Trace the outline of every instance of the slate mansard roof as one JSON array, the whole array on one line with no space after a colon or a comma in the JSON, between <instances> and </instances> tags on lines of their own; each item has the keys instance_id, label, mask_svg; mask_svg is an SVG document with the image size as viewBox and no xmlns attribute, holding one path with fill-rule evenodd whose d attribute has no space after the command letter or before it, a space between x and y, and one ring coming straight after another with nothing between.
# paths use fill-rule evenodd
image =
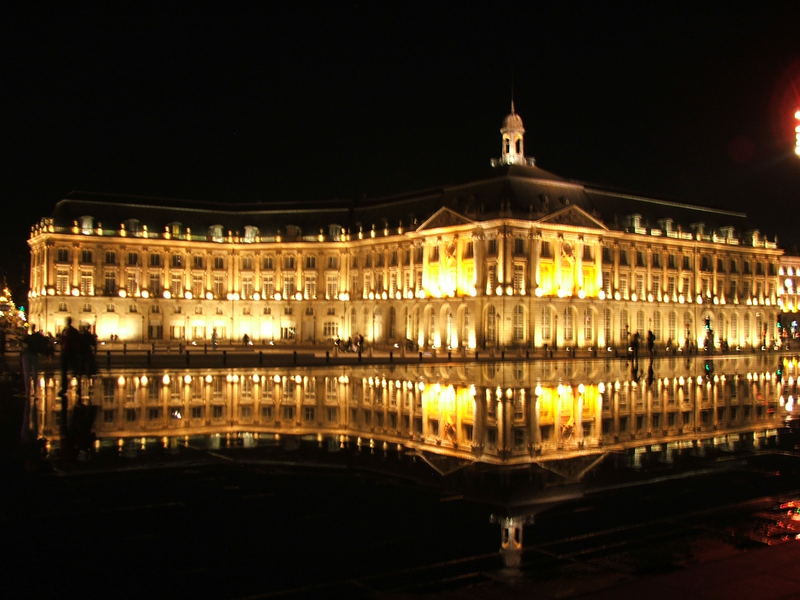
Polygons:
<instances>
[{"instance_id":1,"label":"slate mansard roof","mask_svg":"<svg viewBox=\"0 0 800 600\"><path fill-rule=\"evenodd\" d=\"M641 233L670 226L683 231L695 231L700 223L704 234L719 233L725 228L732 228L723 237L742 237L751 226L744 213L714 209L613 191L565 179L535 166L509 165L494 168L484 176L465 183L358 201L334 200L305 203L273 202L238 204L204 202L75 191L57 203L51 219L57 229L67 230L86 217L91 217L95 227L102 225L103 229L119 229L121 224L136 221L154 233L163 232L168 225L178 223L184 228L190 228L193 236L212 238L212 226L220 226L223 234L241 235L247 226L257 228L259 235L266 239L281 233L284 240L316 238L319 233L329 234L331 225L350 232L401 226L406 230L415 229L444 206L474 222L500 218L513 218L535 221L569 206L578 206L613 230L629 230Z\"/></svg>"}]
</instances>

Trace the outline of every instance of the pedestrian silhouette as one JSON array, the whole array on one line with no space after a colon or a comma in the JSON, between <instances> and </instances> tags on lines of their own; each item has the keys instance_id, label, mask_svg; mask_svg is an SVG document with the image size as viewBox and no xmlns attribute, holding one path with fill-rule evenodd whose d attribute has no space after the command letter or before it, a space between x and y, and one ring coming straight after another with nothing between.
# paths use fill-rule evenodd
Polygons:
<instances>
[{"instance_id":1,"label":"pedestrian silhouette","mask_svg":"<svg viewBox=\"0 0 800 600\"><path fill-rule=\"evenodd\" d=\"M58 395L65 395L68 388L68 376L71 374L78 374L80 370L81 333L72 325L72 318L67 316L66 325L60 336L59 342L60 350L61 386Z\"/></svg>"}]
</instances>

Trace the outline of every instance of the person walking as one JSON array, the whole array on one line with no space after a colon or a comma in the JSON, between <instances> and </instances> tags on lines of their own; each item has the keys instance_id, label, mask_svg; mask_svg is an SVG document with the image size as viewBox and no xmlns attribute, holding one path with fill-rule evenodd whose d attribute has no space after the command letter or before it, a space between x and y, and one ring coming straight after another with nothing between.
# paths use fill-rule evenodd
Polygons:
<instances>
[{"instance_id":1,"label":"person walking","mask_svg":"<svg viewBox=\"0 0 800 600\"><path fill-rule=\"evenodd\" d=\"M61 387L58 394L65 397L68 387L68 374L78 374L80 370L81 342L81 334L72 324L72 318L67 316L66 325L59 338L60 353Z\"/></svg>"}]
</instances>

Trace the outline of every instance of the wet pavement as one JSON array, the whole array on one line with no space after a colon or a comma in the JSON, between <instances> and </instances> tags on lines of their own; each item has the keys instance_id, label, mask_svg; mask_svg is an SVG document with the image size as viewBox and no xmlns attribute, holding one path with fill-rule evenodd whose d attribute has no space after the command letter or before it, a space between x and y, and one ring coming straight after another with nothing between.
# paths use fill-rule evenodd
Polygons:
<instances>
[{"instance_id":1,"label":"wet pavement","mask_svg":"<svg viewBox=\"0 0 800 600\"><path fill-rule=\"evenodd\" d=\"M500 529L489 517L497 508L470 495L477 481L493 485L491 478L466 481L460 474L443 481L419 458L390 452L333 452L314 444L283 444L254 453L252 449L191 447L128 454L108 452L62 459L55 453L44 456L34 444L17 445L14 438L21 409L13 377L0 382L4 402L1 416L4 487L0 525L12 557L6 561L6 590L13 598L109 597L336 598L522 598L669 598L690 594L695 598L800 598L800 543L795 541L769 546L744 536L751 515L760 514L800 489L800 467L795 456L774 447L749 458L721 456L716 468L679 479L663 478L597 493L540 514L525 528L520 570L508 571L499 556Z\"/></svg>"}]
</instances>

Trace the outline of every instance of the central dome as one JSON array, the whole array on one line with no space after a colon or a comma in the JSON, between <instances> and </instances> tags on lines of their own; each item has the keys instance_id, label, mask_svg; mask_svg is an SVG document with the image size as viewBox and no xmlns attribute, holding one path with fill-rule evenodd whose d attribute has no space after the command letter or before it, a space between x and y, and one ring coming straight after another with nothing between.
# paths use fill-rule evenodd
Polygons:
<instances>
[{"instance_id":1,"label":"central dome","mask_svg":"<svg viewBox=\"0 0 800 600\"><path fill-rule=\"evenodd\" d=\"M523 123L521 117L517 113L513 112L506 116L503 122L503 129L510 130L519 130L524 129Z\"/></svg>"}]
</instances>

